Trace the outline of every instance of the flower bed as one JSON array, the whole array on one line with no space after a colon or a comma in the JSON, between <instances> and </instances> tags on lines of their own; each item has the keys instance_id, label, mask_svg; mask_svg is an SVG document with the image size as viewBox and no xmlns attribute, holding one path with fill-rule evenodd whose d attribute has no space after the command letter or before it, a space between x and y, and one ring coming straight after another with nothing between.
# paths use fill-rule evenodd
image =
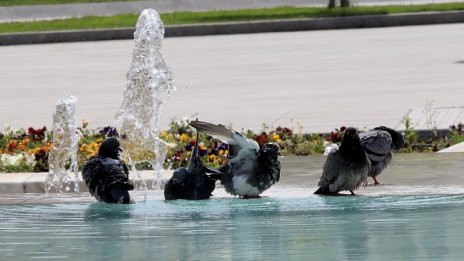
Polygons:
<instances>
[{"instance_id":1,"label":"flower bed","mask_svg":"<svg viewBox=\"0 0 464 261\"><path fill-rule=\"evenodd\" d=\"M0 136L0 172L48 172L48 157L54 135L45 127L38 129L32 128L15 130L8 126ZM282 155L309 155L322 154L326 145L341 142L344 127L337 129L327 134L303 134L300 127L298 131L284 127L279 127L272 129L264 125L261 132L256 133L250 130L242 130L242 134L257 141L259 145L270 141L277 142L281 147ZM169 129L160 133L160 138L171 145L165 163L166 168L176 168L187 165L196 136L194 131L189 125L189 119L185 118L171 121ZM464 124L450 127L449 135L442 137L431 135L420 139L415 130L409 126L405 126L406 130L404 134L406 146L399 152L429 152L439 150L460 142L464 141ZM114 127L108 126L103 128L89 129L87 122L83 121L78 130L80 138L78 151L79 169L88 158L97 153L100 143L108 136L118 136L118 132ZM220 167L227 159L228 149L227 144L222 143L200 132L199 152L205 164L211 167Z\"/></svg>"}]
</instances>

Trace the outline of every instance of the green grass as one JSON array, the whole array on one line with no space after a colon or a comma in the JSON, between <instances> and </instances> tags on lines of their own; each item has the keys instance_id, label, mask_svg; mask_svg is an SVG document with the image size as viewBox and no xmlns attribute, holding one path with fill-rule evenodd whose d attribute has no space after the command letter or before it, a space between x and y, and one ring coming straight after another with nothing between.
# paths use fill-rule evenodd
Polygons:
<instances>
[{"instance_id":1,"label":"green grass","mask_svg":"<svg viewBox=\"0 0 464 261\"><path fill-rule=\"evenodd\" d=\"M183 12L160 14L165 25L174 25L203 23L224 22L251 21L271 19L310 18L382 14L391 14L415 12L464 10L464 3L451 3L449 4L435 4L404 6L400 5L396 6L382 6L370 7L364 6L360 7L342 8L331 9L319 7L308 7L304 8L290 7L284 7L264 9L242 10L201 12ZM0 33L29 32L67 30L119 28L128 27L134 27L139 14L121 14L121 15L97 17L93 16L60 20L28 22L0 23Z\"/></svg>"},{"instance_id":2,"label":"green grass","mask_svg":"<svg viewBox=\"0 0 464 261\"><path fill-rule=\"evenodd\" d=\"M0 0L0 6L9 6L30 5L38 5L59 4L80 3L90 3L105 2L109 2L136 1L134 0Z\"/></svg>"}]
</instances>

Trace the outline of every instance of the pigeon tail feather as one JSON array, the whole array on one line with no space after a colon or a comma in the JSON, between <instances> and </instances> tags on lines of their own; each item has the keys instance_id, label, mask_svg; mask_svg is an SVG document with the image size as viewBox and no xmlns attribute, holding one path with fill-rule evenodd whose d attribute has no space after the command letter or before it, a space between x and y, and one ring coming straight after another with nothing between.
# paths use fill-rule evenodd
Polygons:
<instances>
[{"instance_id":1,"label":"pigeon tail feather","mask_svg":"<svg viewBox=\"0 0 464 261\"><path fill-rule=\"evenodd\" d=\"M314 194L323 195L331 195L335 193L331 192L328 186L324 186L326 187L319 187L314 193Z\"/></svg>"}]
</instances>

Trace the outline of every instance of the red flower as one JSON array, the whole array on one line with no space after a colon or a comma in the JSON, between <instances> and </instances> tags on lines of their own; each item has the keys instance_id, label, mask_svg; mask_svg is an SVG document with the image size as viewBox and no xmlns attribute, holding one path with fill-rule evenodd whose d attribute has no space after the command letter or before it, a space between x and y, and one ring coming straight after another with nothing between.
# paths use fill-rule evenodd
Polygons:
<instances>
[{"instance_id":1,"label":"red flower","mask_svg":"<svg viewBox=\"0 0 464 261\"><path fill-rule=\"evenodd\" d=\"M47 130L46 126L44 126L44 127L40 129L36 129L32 128L33 127L28 128L28 133L33 140L36 141L40 141L44 139L45 137L45 133Z\"/></svg>"},{"instance_id":2,"label":"red flower","mask_svg":"<svg viewBox=\"0 0 464 261\"><path fill-rule=\"evenodd\" d=\"M254 140L258 143L260 147L267 143L268 141L268 137L266 133L264 132L261 133L261 134L255 137L254 136Z\"/></svg>"},{"instance_id":3,"label":"red flower","mask_svg":"<svg viewBox=\"0 0 464 261\"><path fill-rule=\"evenodd\" d=\"M7 152L12 153L14 153L17 147L17 141L15 140L11 140L6 146L6 148Z\"/></svg>"},{"instance_id":4,"label":"red flower","mask_svg":"<svg viewBox=\"0 0 464 261\"><path fill-rule=\"evenodd\" d=\"M292 137L293 133L294 132L290 129L286 127L280 127L280 126L276 128L276 132L283 140L290 139Z\"/></svg>"}]
</instances>

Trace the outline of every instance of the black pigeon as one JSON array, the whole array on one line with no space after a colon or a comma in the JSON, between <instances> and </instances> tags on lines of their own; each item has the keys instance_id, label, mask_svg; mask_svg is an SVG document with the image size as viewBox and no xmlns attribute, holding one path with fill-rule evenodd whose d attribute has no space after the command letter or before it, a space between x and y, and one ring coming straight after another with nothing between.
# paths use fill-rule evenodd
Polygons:
<instances>
[{"instance_id":1,"label":"black pigeon","mask_svg":"<svg viewBox=\"0 0 464 261\"><path fill-rule=\"evenodd\" d=\"M351 127L346 129L339 149L336 149L330 152L323 166L323 171L320 180L318 184L319 188L314 194L333 195L337 195L339 191L349 190L352 195L356 195L353 191L366 181L368 173L370 169L370 162L364 149L360 142L357 130Z\"/></svg>"},{"instance_id":2,"label":"black pigeon","mask_svg":"<svg viewBox=\"0 0 464 261\"><path fill-rule=\"evenodd\" d=\"M209 135L228 144L229 150L229 160L218 170L222 173L218 175L227 192L233 195L237 195L242 198L257 198L264 191L280 180L280 162L278 157L280 153L280 146L276 143L272 142L265 144L261 149L256 141L249 139L237 132L228 129L223 126L199 121L194 121L189 124L200 131L203 131Z\"/></svg>"},{"instance_id":3,"label":"black pigeon","mask_svg":"<svg viewBox=\"0 0 464 261\"><path fill-rule=\"evenodd\" d=\"M111 137L103 141L99 148L98 154L88 159L84 164L82 172L82 175L90 194L100 201L108 203L128 204L133 203L127 190L134 190L134 185L129 179L129 171L127 165L119 159L120 148L120 144L118 139Z\"/></svg>"},{"instance_id":4,"label":"black pigeon","mask_svg":"<svg viewBox=\"0 0 464 261\"><path fill-rule=\"evenodd\" d=\"M374 178L374 185L380 184L376 177L387 167L391 160L393 155L393 152L400 149L404 146L404 140L402 134L390 128L384 126L380 126L375 128L371 131L359 134L361 143L366 151L369 158L371 162L371 169L367 176Z\"/></svg>"},{"instance_id":5,"label":"black pigeon","mask_svg":"<svg viewBox=\"0 0 464 261\"><path fill-rule=\"evenodd\" d=\"M182 167L175 170L172 177L167 182L164 189L164 195L166 200L174 200L179 199L194 200L209 199L215 188L216 176L219 172L208 168L203 165L200 156L198 155L199 133L197 130L196 140L191 155L188 167L186 168ZM207 173L213 173L213 175L207 175Z\"/></svg>"}]
</instances>

